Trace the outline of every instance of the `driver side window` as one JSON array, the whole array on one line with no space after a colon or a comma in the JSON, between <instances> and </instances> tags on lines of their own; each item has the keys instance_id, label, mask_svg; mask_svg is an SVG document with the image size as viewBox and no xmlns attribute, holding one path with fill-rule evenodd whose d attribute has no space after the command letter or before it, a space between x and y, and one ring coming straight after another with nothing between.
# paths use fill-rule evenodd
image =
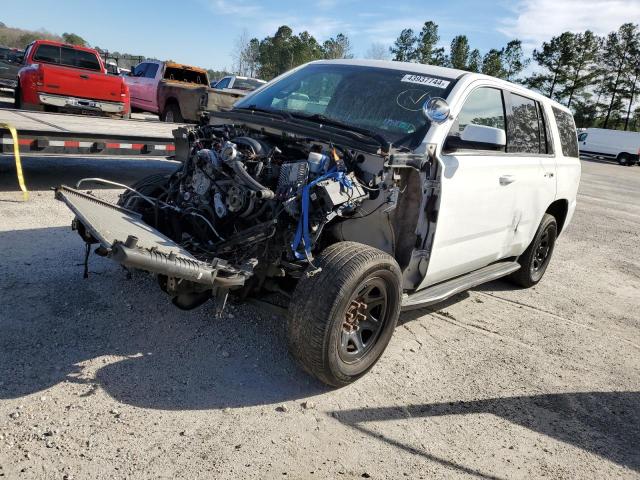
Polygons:
<instances>
[{"instance_id":1,"label":"driver side window","mask_svg":"<svg viewBox=\"0 0 640 480\"><path fill-rule=\"evenodd\" d=\"M504 105L501 90L487 87L480 87L472 92L466 100L450 131L450 135L460 136L466 126L470 124L488 126L505 130L505 124Z\"/></svg>"},{"instance_id":2,"label":"driver side window","mask_svg":"<svg viewBox=\"0 0 640 480\"><path fill-rule=\"evenodd\" d=\"M503 94L500 89L488 87L479 87L473 91L466 99L462 108L453 123L448 135L445 150L467 149L484 150L479 145L463 140L463 132L468 125L475 125L504 130L506 126ZM504 151L504 147L500 150Z\"/></svg>"},{"instance_id":3,"label":"driver side window","mask_svg":"<svg viewBox=\"0 0 640 480\"><path fill-rule=\"evenodd\" d=\"M142 63L138 65L137 65L134 70L133 72L133 76L138 77L143 77L145 76L145 72L148 64L146 63Z\"/></svg>"}]
</instances>

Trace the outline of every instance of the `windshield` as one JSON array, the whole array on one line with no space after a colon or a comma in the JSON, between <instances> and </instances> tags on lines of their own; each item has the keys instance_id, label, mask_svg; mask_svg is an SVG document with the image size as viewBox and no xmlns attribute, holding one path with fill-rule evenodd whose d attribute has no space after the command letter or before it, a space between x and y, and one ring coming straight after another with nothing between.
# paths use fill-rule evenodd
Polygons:
<instances>
[{"instance_id":1,"label":"windshield","mask_svg":"<svg viewBox=\"0 0 640 480\"><path fill-rule=\"evenodd\" d=\"M456 80L400 70L337 64L313 64L302 68L261 91L238 102L235 108L251 108L289 112L293 114L317 115L378 134L395 145L416 146L426 134L430 124L422 112L423 105L432 97L446 97Z\"/></svg>"}]
</instances>

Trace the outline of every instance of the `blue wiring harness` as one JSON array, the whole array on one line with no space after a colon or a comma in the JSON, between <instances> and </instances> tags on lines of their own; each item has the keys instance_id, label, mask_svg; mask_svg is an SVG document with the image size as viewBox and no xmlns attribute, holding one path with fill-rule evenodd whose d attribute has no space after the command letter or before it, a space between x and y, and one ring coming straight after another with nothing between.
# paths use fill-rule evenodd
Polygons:
<instances>
[{"instance_id":1,"label":"blue wiring harness","mask_svg":"<svg viewBox=\"0 0 640 480\"><path fill-rule=\"evenodd\" d=\"M311 188L323 180L332 179L340 183L341 187L350 191L352 190L353 186L351 179L342 171L338 171L335 166L326 173L303 187L301 196L302 210L294 239L291 245L294 255L299 260L306 259L310 262L311 258L311 241L309 231L309 193ZM304 248L304 252L299 251L301 242Z\"/></svg>"}]
</instances>

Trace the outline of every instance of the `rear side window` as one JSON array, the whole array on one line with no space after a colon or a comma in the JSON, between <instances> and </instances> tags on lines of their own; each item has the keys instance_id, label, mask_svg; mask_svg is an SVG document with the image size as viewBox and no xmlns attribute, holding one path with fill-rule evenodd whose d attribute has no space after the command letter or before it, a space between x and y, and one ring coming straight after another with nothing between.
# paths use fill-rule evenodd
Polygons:
<instances>
[{"instance_id":1,"label":"rear side window","mask_svg":"<svg viewBox=\"0 0 640 480\"><path fill-rule=\"evenodd\" d=\"M556 107L552 107L558 129L561 142L561 146L562 152L565 157L572 157L579 158L579 153L577 141L577 134L574 120L572 115Z\"/></svg>"},{"instance_id":2,"label":"rear side window","mask_svg":"<svg viewBox=\"0 0 640 480\"><path fill-rule=\"evenodd\" d=\"M56 46L43 44L38 47L34 55L34 60L43 62L47 63L60 64L60 47Z\"/></svg>"},{"instance_id":3,"label":"rear side window","mask_svg":"<svg viewBox=\"0 0 640 480\"><path fill-rule=\"evenodd\" d=\"M541 123L538 116L538 107L534 100L511 93L510 95L512 110L512 119L508 124L507 151L511 153L531 153L533 154L544 153L544 149L541 153Z\"/></svg>"}]
</instances>

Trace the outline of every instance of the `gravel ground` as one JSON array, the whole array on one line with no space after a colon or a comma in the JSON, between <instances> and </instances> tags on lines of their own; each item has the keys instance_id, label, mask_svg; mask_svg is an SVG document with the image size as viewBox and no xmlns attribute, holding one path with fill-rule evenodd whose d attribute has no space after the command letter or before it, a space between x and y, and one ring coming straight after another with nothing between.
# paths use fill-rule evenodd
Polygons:
<instances>
[{"instance_id":1,"label":"gravel ground","mask_svg":"<svg viewBox=\"0 0 640 480\"><path fill-rule=\"evenodd\" d=\"M624 167L602 162L584 162L578 208L572 224L561 238L546 277L536 288L520 291L501 281L490 283L432 308L403 314L388 350L372 372L348 388L330 390L307 376L288 358L282 318L251 305L233 305L223 318L214 318L212 304L187 313L175 309L147 275L135 274L131 280L112 262L92 256L89 279L82 279L83 243L68 227L73 215L47 189L52 185L92 174L127 182L172 167L171 162L59 159L26 159L24 163L33 198L21 203L9 159L0 159L0 477L62 479L107 478L465 478L640 478L640 167ZM118 191L103 189L100 194L115 200Z\"/></svg>"}]
</instances>

